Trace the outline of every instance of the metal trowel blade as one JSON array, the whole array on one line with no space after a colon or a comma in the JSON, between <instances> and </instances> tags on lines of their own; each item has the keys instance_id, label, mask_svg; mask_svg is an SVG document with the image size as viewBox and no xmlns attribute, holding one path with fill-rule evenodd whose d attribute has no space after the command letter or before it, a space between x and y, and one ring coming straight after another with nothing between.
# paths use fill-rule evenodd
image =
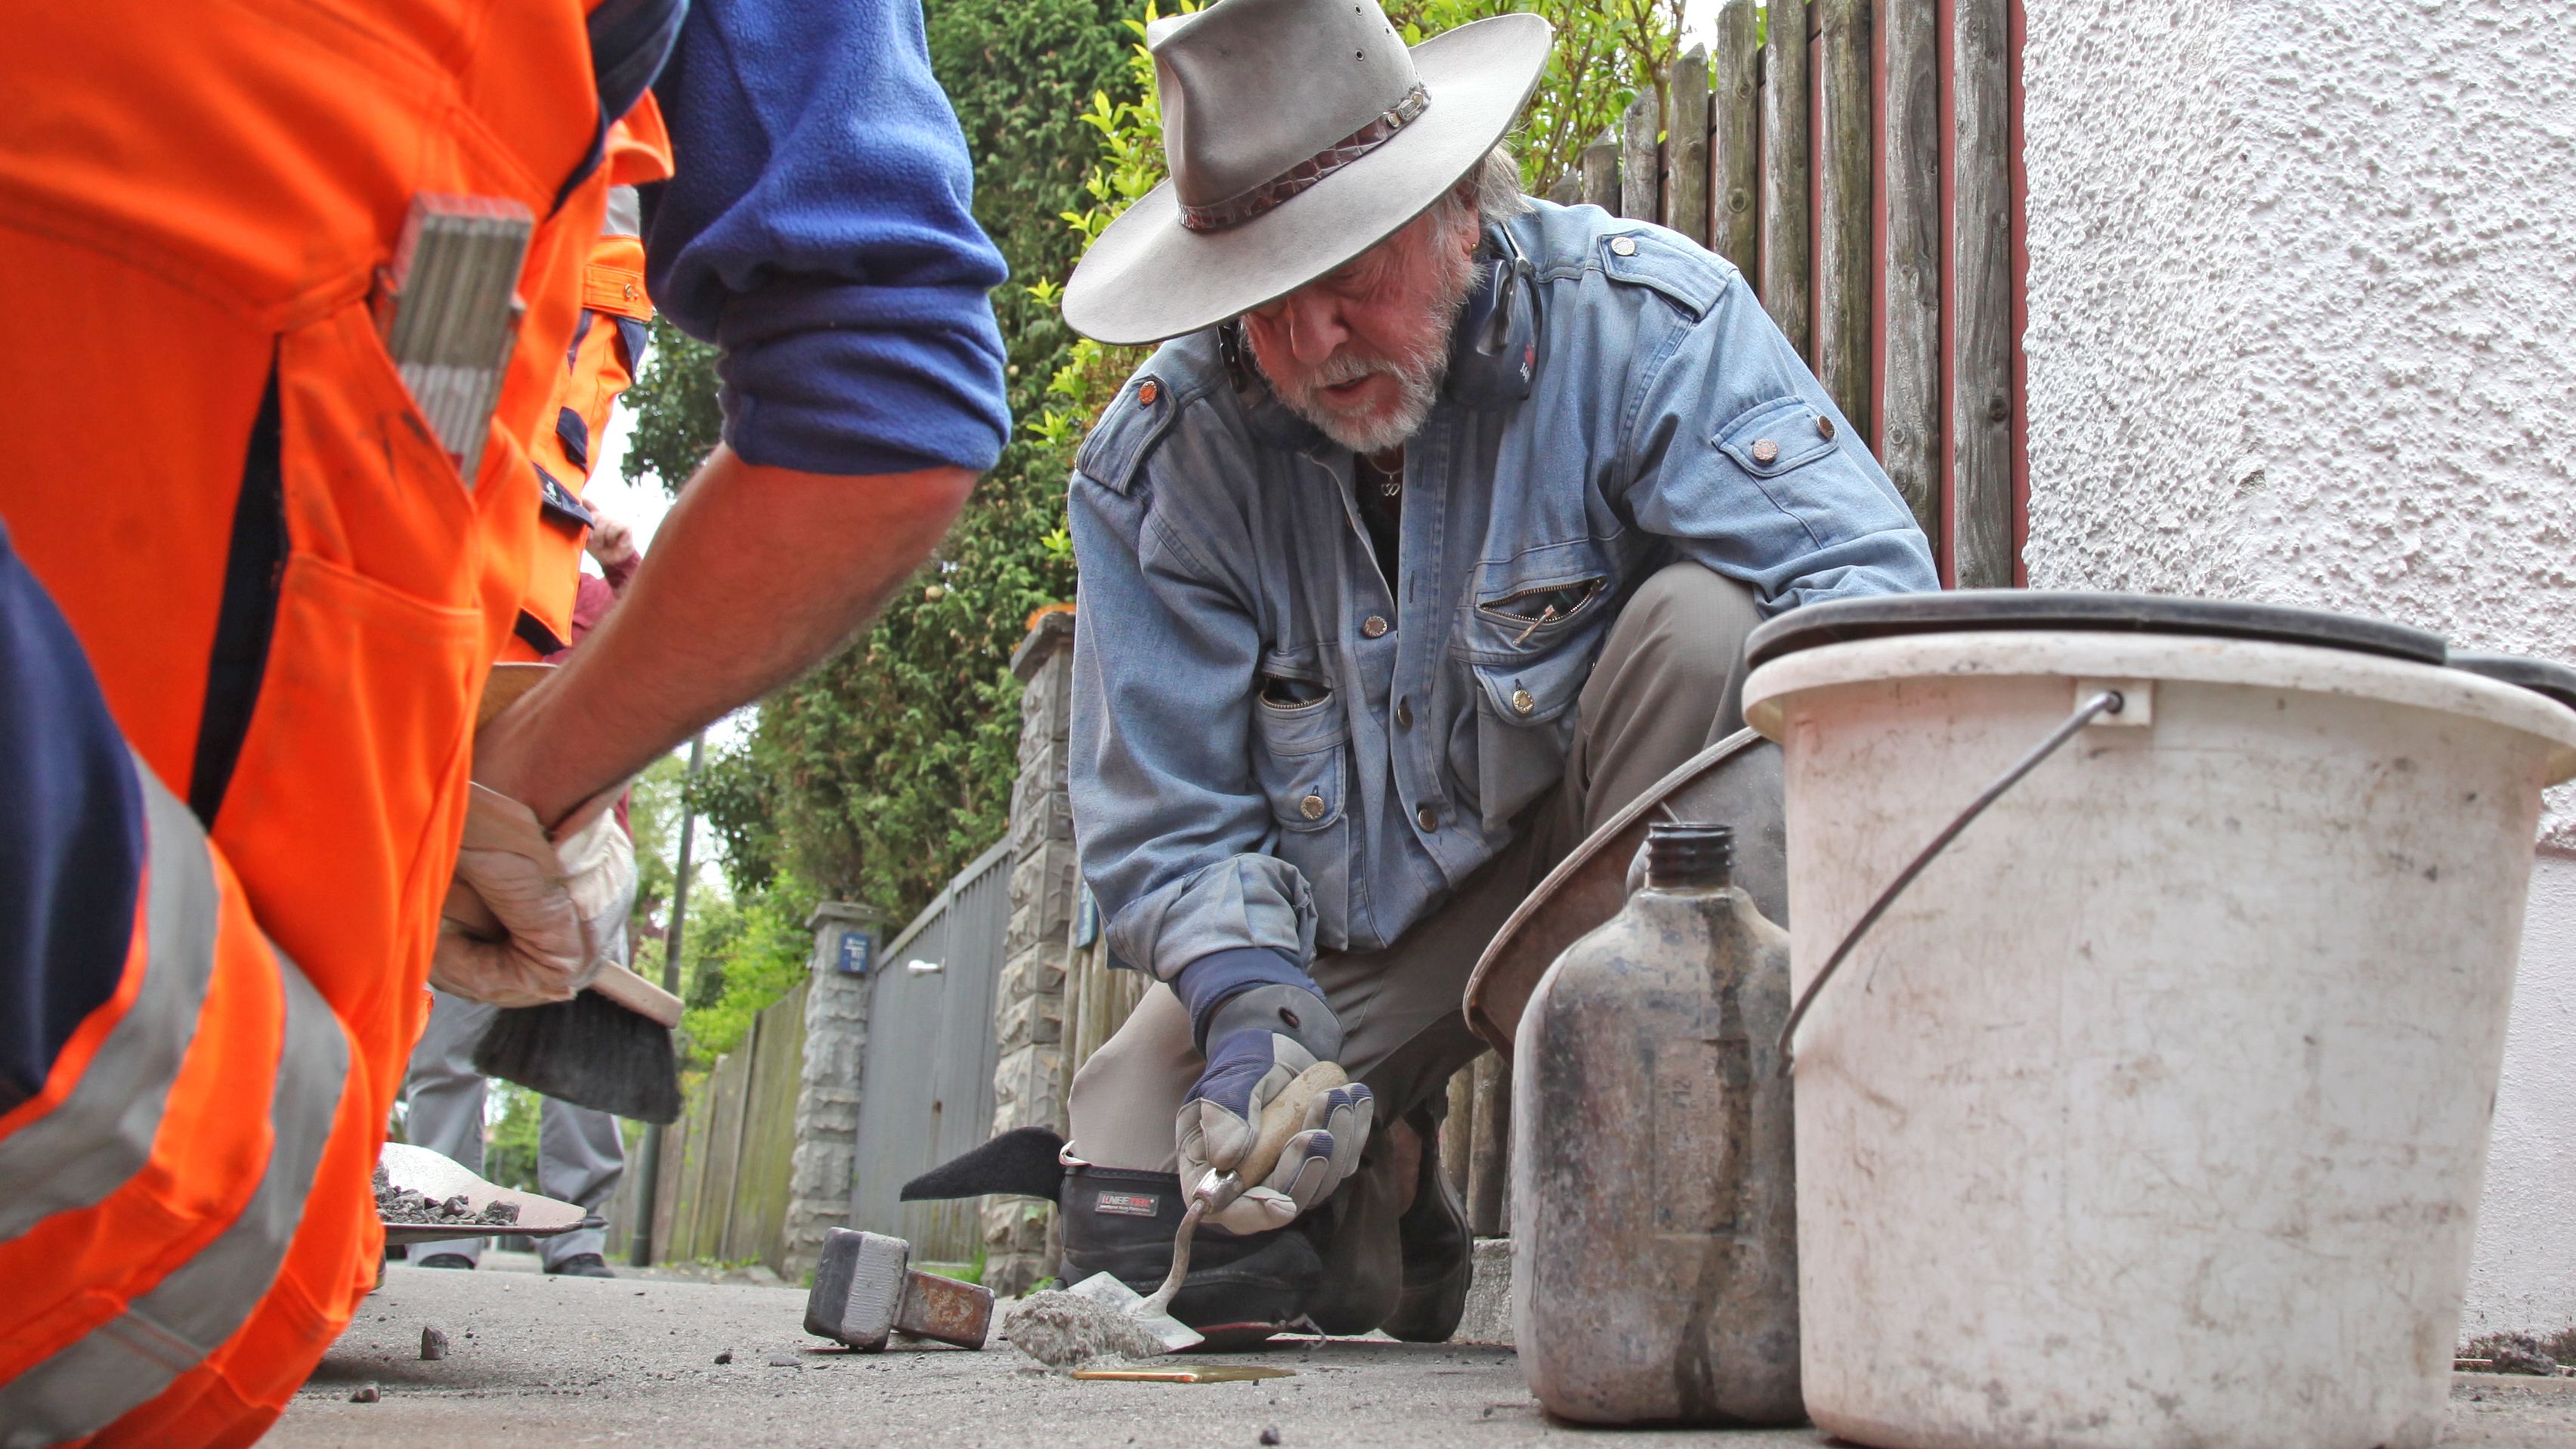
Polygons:
<instances>
[{"instance_id":1,"label":"metal trowel blade","mask_svg":"<svg viewBox=\"0 0 2576 1449\"><path fill-rule=\"evenodd\" d=\"M1155 1336L1165 1352L1176 1352L1197 1346L1204 1341L1202 1335L1166 1313L1144 1314L1137 1311L1148 1300L1123 1281L1104 1270L1069 1287L1068 1292L1112 1308L1133 1319Z\"/></svg>"}]
</instances>

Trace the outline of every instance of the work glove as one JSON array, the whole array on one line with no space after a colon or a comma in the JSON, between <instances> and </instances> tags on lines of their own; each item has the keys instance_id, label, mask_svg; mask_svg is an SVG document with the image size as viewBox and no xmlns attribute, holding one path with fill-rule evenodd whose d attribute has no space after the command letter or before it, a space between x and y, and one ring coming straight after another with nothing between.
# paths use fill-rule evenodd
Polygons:
<instances>
[{"instance_id":1,"label":"work glove","mask_svg":"<svg viewBox=\"0 0 2576 1449\"><path fill-rule=\"evenodd\" d=\"M595 979L608 959L603 950L632 907L637 882L631 844L607 807L614 791L577 811L551 839L527 805L477 783L471 789L463 838L432 962L430 984L456 995L508 1008L568 1000Z\"/></svg>"},{"instance_id":2,"label":"work glove","mask_svg":"<svg viewBox=\"0 0 2576 1449\"><path fill-rule=\"evenodd\" d=\"M1293 1080L1340 1050L1343 1031L1311 980L1273 951L1231 951L1190 965L1173 984L1192 1014L1194 1033L1202 1043L1206 1065L1177 1113L1176 1142L1183 1191L1194 1192L1209 1173L1226 1174L1242 1164L1259 1135L1264 1110ZM1204 1222L1231 1233L1250 1234L1282 1227L1322 1202L1357 1168L1373 1118L1373 1096L1363 1084L1348 1083L1315 1096L1273 1168L1258 1181L1216 1199Z\"/></svg>"}]
</instances>

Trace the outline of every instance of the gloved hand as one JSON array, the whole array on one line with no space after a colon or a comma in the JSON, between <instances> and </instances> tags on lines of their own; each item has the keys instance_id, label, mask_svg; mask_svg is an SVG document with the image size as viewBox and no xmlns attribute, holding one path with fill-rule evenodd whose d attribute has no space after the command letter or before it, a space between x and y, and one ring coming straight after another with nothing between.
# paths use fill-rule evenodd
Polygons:
<instances>
[{"instance_id":1,"label":"gloved hand","mask_svg":"<svg viewBox=\"0 0 2576 1449\"><path fill-rule=\"evenodd\" d=\"M431 984L460 996L509 1008L569 999L596 977L607 960L601 947L631 907L636 884L631 844L601 799L579 810L551 840L526 805L479 784L472 785L465 830L430 971Z\"/></svg>"},{"instance_id":2,"label":"gloved hand","mask_svg":"<svg viewBox=\"0 0 2576 1449\"><path fill-rule=\"evenodd\" d=\"M1343 1038L1338 1021L1306 975L1271 951L1230 952L1190 965L1173 984L1190 1011L1206 1064L1178 1113L1176 1141L1183 1192L1192 1192L1208 1172L1229 1172L1243 1162L1259 1135L1263 1109L1302 1072L1339 1052ZM1204 1221L1232 1233L1249 1234L1281 1227L1323 1201L1357 1168L1373 1118L1374 1098L1365 1086L1352 1082L1315 1097L1272 1170L1230 1199L1220 1197Z\"/></svg>"}]
</instances>

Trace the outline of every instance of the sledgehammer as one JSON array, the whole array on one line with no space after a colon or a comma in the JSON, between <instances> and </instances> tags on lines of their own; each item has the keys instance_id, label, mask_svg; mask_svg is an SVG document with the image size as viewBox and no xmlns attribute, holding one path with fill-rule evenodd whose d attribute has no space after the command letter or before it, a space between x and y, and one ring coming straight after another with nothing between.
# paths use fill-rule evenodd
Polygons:
<instances>
[{"instance_id":1,"label":"sledgehammer","mask_svg":"<svg viewBox=\"0 0 2576 1449\"><path fill-rule=\"evenodd\" d=\"M864 1352L882 1352L893 1333L900 1332L971 1349L983 1348L990 1326L994 1295L982 1286L910 1269L907 1240L835 1227L827 1230L803 1322L806 1331Z\"/></svg>"}]
</instances>

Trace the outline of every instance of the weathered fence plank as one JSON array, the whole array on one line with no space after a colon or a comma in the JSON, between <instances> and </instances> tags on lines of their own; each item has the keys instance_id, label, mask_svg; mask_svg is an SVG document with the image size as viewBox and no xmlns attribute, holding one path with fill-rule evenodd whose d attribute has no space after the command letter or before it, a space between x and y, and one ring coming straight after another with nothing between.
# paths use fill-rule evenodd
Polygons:
<instances>
[{"instance_id":1,"label":"weathered fence plank","mask_svg":"<svg viewBox=\"0 0 2576 1449\"><path fill-rule=\"evenodd\" d=\"M1655 91L1641 90L1623 114L1619 135L1619 174L1620 202L1618 215L1653 222L1661 218L1660 189L1661 171L1661 104Z\"/></svg>"},{"instance_id":2,"label":"weathered fence plank","mask_svg":"<svg viewBox=\"0 0 2576 1449\"><path fill-rule=\"evenodd\" d=\"M1955 528L1952 557L1958 587L2010 587L2014 581L2012 307L2007 0L1954 0L1954 58L1955 187L1953 201L1954 268L1951 433Z\"/></svg>"},{"instance_id":3,"label":"weathered fence plank","mask_svg":"<svg viewBox=\"0 0 2576 1449\"><path fill-rule=\"evenodd\" d=\"M1447 1086L1447 1112L1438 1146L1443 1171L1461 1203L1468 1201L1473 1134L1475 1069L1472 1064L1454 1073Z\"/></svg>"},{"instance_id":4,"label":"weathered fence plank","mask_svg":"<svg viewBox=\"0 0 2576 1449\"><path fill-rule=\"evenodd\" d=\"M1471 1232L1477 1236L1509 1236L1508 1180L1511 1069L1497 1053L1489 1052L1475 1062L1475 1103L1469 1170L1468 1213Z\"/></svg>"},{"instance_id":5,"label":"weathered fence plank","mask_svg":"<svg viewBox=\"0 0 2576 1449\"><path fill-rule=\"evenodd\" d=\"M1709 75L1711 102L1708 183L1713 211L1709 245L1751 278L1759 264L1760 218L1756 204L1758 137L1758 53L1755 47L1756 8L1751 0L1728 0L1717 18L1717 43Z\"/></svg>"},{"instance_id":6,"label":"weathered fence plank","mask_svg":"<svg viewBox=\"0 0 2576 1449\"><path fill-rule=\"evenodd\" d=\"M1662 224L1706 247L1711 239L1710 172L1710 70L1705 47L1695 46L1673 66L1670 84L1670 108L1666 123L1665 168L1662 183Z\"/></svg>"},{"instance_id":7,"label":"weathered fence plank","mask_svg":"<svg viewBox=\"0 0 2576 1449\"><path fill-rule=\"evenodd\" d=\"M1583 200L1583 178L1579 164L1559 176L1545 194L1549 201L1562 206L1571 206L1581 204Z\"/></svg>"},{"instance_id":8,"label":"weathered fence plank","mask_svg":"<svg viewBox=\"0 0 2576 1449\"><path fill-rule=\"evenodd\" d=\"M1941 241L1940 190L1941 146L1936 0L1883 0L1887 78L1883 166L1886 199L1885 372L1880 392L1879 459L1937 553L1941 542Z\"/></svg>"},{"instance_id":9,"label":"weathered fence plank","mask_svg":"<svg viewBox=\"0 0 2576 1449\"><path fill-rule=\"evenodd\" d=\"M1816 370L1822 384L1864 438L1874 438L1872 399L1872 191L1871 0L1818 0L1821 53L1813 80L1820 96L1823 123L1817 160L1821 173L1817 268Z\"/></svg>"},{"instance_id":10,"label":"weathered fence plank","mask_svg":"<svg viewBox=\"0 0 2576 1449\"><path fill-rule=\"evenodd\" d=\"M755 1257L784 1273L785 1225L796 1140L795 1123L803 1060L805 1004L810 978L758 1014L755 1032L756 1049L747 1077L748 1099L733 1213L722 1257L732 1262Z\"/></svg>"},{"instance_id":11,"label":"weathered fence plank","mask_svg":"<svg viewBox=\"0 0 2576 1449\"><path fill-rule=\"evenodd\" d=\"M1616 215L1620 208L1620 151L1617 130L1610 129L1583 150L1581 161L1582 189L1581 198L1584 203L1597 206Z\"/></svg>"},{"instance_id":12,"label":"weathered fence plank","mask_svg":"<svg viewBox=\"0 0 2576 1449\"><path fill-rule=\"evenodd\" d=\"M1770 0L1760 86L1762 139L1759 291L1767 311L1794 348L1812 364L1815 357L1811 290L1814 278L1810 232L1812 167L1807 0Z\"/></svg>"}]
</instances>

